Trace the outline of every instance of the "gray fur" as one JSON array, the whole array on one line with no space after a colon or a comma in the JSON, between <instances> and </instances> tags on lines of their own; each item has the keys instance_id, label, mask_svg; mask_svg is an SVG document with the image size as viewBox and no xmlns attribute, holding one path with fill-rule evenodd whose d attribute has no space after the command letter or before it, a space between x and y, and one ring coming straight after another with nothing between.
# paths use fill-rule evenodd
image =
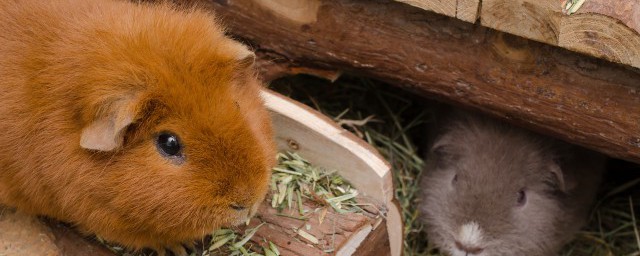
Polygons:
<instances>
[{"instance_id":1,"label":"gray fur","mask_svg":"<svg viewBox=\"0 0 640 256\"><path fill-rule=\"evenodd\" d=\"M569 241L585 222L594 200L604 167L605 157L597 153L556 141L481 116L459 113L447 123L431 145L421 183L420 211L426 226L429 240L444 251L456 255L452 252L455 248L454 239L461 225L470 221L476 221L484 232L481 254L467 254L471 256L516 255L546 256L556 255L562 246ZM523 206L517 203L518 193L522 188L526 191L526 202ZM453 178L457 173L457 180L453 183Z\"/></svg>"}]
</instances>

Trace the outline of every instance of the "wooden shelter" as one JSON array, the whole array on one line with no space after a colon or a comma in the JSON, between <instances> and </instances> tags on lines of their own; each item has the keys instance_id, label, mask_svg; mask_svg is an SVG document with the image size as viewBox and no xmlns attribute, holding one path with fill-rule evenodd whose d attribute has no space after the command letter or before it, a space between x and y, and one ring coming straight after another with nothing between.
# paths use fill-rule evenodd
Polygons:
<instances>
[{"instance_id":1,"label":"wooden shelter","mask_svg":"<svg viewBox=\"0 0 640 256\"><path fill-rule=\"evenodd\" d=\"M379 79L429 97L479 109L519 125L623 159L640 162L640 71L633 65L640 55L639 37L640 1L587 0L577 12L567 16L560 1L548 0L481 1L474 16L463 15L466 1L407 1L422 8L391 0L337 0L333 1L305 0L216 1L210 0L195 0L217 12L233 34L251 44L264 62L263 73L267 80L290 74L305 73L334 79L344 71ZM614 62L575 52L561 47L579 50ZM530 40L510 33L527 36L550 44ZM421 8L456 16L451 18ZM572 22L579 19L590 22Z\"/></svg>"}]
</instances>

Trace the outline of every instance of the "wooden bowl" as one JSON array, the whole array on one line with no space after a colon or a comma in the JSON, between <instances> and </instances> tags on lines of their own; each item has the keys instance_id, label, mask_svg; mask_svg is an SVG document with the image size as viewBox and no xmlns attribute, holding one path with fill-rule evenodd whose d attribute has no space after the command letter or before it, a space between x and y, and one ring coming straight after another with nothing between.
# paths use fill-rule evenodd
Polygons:
<instances>
[{"instance_id":1,"label":"wooden bowl","mask_svg":"<svg viewBox=\"0 0 640 256\"><path fill-rule=\"evenodd\" d=\"M356 189L384 211L386 217L383 223L384 227L373 230L373 224L362 229L359 234L354 234L343 247L339 248L335 255L350 255L354 253L358 255L401 255L402 248L403 226L399 208L393 197L392 173L389 164L378 154L377 150L348 131L340 127L332 120L320 113L304 105L269 90L264 90L262 95L266 105L272 114L276 140L279 150L297 152L313 164L331 170L337 170L339 174L351 183Z\"/></svg>"}]
</instances>

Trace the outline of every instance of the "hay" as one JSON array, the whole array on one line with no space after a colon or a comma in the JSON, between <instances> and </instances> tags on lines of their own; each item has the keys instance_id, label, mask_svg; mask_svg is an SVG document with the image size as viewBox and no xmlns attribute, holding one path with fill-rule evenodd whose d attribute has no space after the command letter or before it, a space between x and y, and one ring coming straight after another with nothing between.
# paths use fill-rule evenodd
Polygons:
<instances>
[{"instance_id":1,"label":"hay","mask_svg":"<svg viewBox=\"0 0 640 256\"><path fill-rule=\"evenodd\" d=\"M273 174L270 181L271 207L281 212L285 208L292 209L293 206L298 208L298 216L292 215L276 214L281 216L303 220L309 219L308 215L315 213L303 208L302 202L311 201L321 206L327 212L324 206L333 208L335 212L342 214L349 213L359 213L364 212L356 200L358 191L334 171L327 170L312 165L298 154L289 152L277 153L278 165L273 168ZM250 241L264 222L252 228L244 230L241 234L230 228L223 228L213 231L202 252L192 252L190 256L228 255L233 256L239 255L248 256L276 256L280 255L278 248L274 243L265 240L266 246L259 246ZM110 244L100 239L112 252L122 256L144 256L151 255L151 252L129 252L122 247ZM297 234L311 243L318 244L320 240L302 229L298 229ZM322 216L319 223L322 223Z\"/></svg>"},{"instance_id":2,"label":"hay","mask_svg":"<svg viewBox=\"0 0 640 256\"><path fill-rule=\"evenodd\" d=\"M310 200L320 205L331 206L336 212L340 213L363 212L355 200L358 193L352 186L334 171L328 171L312 165L296 153L287 152L278 154L278 160L279 164L273 169L274 172L271 179L271 185L272 197L271 206L276 209L281 210L285 208L291 209L295 200L297 202L298 212L300 216L287 216L295 218L306 218L307 212L302 208L302 200Z\"/></svg>"},{"instance_id":3,"label":"hay","mask_svg":"<svg viewBox=\"0 0 640 256\"><path fill-rule=\"evenodd\" d=\"M353 77L344 77L333 83L308 76L296 76L282 79L272 83L272 89L298 100L335 119L341 125L377 148L392 165L394 171L395 195L400 204L405 225L404 255L441 255L428 244L422 225L418 220L416 196L418 191L417 179L422 169L422 153L417 146L423 144L425 134L432 116L433 103L406 92L371 80ZM628 168L615 173L608 180L589 224L563 252L562 256L601 255L640 255L640 237L638 230L640 198L640 167L627 164ZM624 173L630 177L619 177Z\"/></svg>"},{"instance_id":4,"label":"hay","mask_svg":"<svg viewBox=\"0 0 640 256\"><path fill-rule=\"evenodd\" d=\"M352 186L334 171L329 171L312 165L296 153L285 152L277 154L278 165L274 167L270 185L271 195L271 207L280 212L286 208L290 209L297 207L298 215L291 215L277 214L281 216L304 220L309 219L308 215L312 213L302 207L302 201L311 201L322 206L330 206L338 213L363 212L355 199L358 193ZM280 254L276 245L269 241L265 241L269 246L255 249L255 244L247 243L264 223L245 231L242 239L234 230L225 228L214 231L209 245L209 249L202 253L202 256L217 255L223 255L276 256ZM302 229L297 229L296 234L313 244L318 244L320 240Z\"/></svg>"}]
</instances>

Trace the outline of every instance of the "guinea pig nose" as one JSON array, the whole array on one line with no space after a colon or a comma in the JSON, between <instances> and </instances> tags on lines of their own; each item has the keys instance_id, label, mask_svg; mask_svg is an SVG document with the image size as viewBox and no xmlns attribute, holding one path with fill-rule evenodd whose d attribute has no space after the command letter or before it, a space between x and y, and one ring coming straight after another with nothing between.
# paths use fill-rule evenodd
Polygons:
<instances>
[{"instance_id":1,"label":"guinea pig nose","mask_svg":"<svg viewBox=\"0 0 640 256\"><path fill-rule=\"evenodd\" d=\"M229 205L230 207L231 208L237 211L241 211L247 208L246 206L235 203L233 203Z\"/></svg>"},{"instance_id":2,"label":"guinea pig nose","mask_svg":"<svg viewBox=\"0 0 640 256\"><path fill-rule=\"evenodd\" d=\"M468 254L469 255L476 255L481 253L484 249L476 246L471 246L463 244L458 241L455 241L455 245L457 248L458 249Z\"/></svg>"}]
</instances>

